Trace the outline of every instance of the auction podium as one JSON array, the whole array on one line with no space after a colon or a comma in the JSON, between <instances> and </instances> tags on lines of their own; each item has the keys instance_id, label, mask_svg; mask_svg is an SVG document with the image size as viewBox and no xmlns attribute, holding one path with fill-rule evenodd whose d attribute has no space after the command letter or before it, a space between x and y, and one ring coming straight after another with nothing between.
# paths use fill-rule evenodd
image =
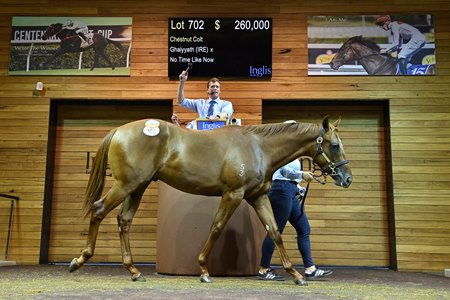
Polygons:
<instances>
[{"instance_id":1,"label":"auction podium","mask_svg":"<svg viewBox=\"0 0 450 300\"><path fill-rule=\"evenodd\" d=\"M164 183L159 180L159 201L157 219L157 244L156 271L162 274L185 275L200 275L200 270L198 262L198 256L208 236L213 220L218 209L221 198L196 195L182 192ZM252 207L244 199L232 216L214 245L207 262L208 270L211 276L239 276L256 275L259 269L261 254L261 245L266 233L260 221Z\"/></svg>"}]
</instances>

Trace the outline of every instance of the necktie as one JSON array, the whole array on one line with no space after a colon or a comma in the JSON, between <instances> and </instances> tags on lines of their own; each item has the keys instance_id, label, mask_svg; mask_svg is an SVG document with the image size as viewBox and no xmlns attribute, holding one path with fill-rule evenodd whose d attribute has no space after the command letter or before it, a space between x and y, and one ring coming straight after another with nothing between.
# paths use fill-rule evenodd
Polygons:
<instances>
[{"instance_id":1,"label":"necktie","mask_svg":"<svg viewBox=\"0 0 450 300\"><path fill-rule=\"evenodd\" d=\"M213 99L210 103L210 105L208 111L208 115L207 115L208 117L213 115L214 113L214 106L216 103Z\"/></svg>"}]
</instances>

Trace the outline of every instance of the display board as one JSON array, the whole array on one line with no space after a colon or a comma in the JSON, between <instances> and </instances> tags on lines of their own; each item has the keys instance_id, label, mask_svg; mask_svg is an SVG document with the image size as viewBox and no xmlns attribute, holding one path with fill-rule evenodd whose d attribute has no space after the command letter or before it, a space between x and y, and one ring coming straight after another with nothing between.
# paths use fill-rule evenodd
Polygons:
<instances>
[{"instance_id":1,"label":"display board","mask_svg":"<svg viewBox=\"0 0 450 300\"><path fill-rule=\"evenodd\" d=\"M436 54L434 21L431 14L397 14L395 15L358 15L308 16L308 75L321 76L397 75L436 75ZM407 58L404 69L400 68L400 58ZM377 20L381 24L377 26Z\"/></svg>"},{"instance_id":2,"label":"display board","mask_svg":"<svg viewBox=\"0 0 450 300\"><path fill-rule=\"evenodd\" d=\"M170 79L178 79L179 74L187 68L188 64L192 62L192 68L189 72L190 78L207 78L211 77L245 79L270 79L272 75L272 18L168 18L168 74Z\"/></svg>"},{"instance_id":3,"label":"display board","mask_svg":"<svg viewBox=\"0 0 450 300\"><path fill-rule=\"evenodd\" d=\"M66 15L67 16L14 16L12 22L8 76L127 76L131 75L132 17L94 17ZM45 95L45 90L41 87L39 91L44 90L39 94ZM80 37L81 32L85 38ZM100 60L96 59L99 54Z\"/></svg>"}]
</instances>

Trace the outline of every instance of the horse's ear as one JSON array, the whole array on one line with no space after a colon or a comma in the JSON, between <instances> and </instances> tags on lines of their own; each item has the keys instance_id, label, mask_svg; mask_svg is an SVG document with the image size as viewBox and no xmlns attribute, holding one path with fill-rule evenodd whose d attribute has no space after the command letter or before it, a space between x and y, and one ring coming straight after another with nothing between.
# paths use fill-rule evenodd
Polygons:
<instances>
[{"instance_id":1,"label":"horse's ear","mask_svg":"<svg viewBox=\"0 0 450 300\"><path fill-rule=\"evenodd\" d=\"M341 121L341 116L339 116L339 117L333 124L334 127L337 128L338 128Z\"/></svg>"},{"instance_id":2,"label":"horse's ear","mask_svg":"<svg viewBox=\"0 0 450 300\"><path fill-rule=\"evenodd\" d=\"M328 132L329 130L329 120L328 116L329 115L325 116L322 122L322 127L324 128L325 132Z\"/></svg>"}]
</instances>

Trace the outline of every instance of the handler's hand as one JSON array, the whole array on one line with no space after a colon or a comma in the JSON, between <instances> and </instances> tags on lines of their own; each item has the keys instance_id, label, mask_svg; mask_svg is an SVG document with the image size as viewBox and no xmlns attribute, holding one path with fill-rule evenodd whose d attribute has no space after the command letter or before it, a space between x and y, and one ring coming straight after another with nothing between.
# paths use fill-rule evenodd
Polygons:
<instances>
[{"instance_id":1,"label":"handler's hand","mask_svg":"<svg viewBox=\"0 0 450 300\"><path fill-rule=\"evenodd\" d=\"M310 182L314 179L314 176L312 172L308 171L304 171L302 175L302 179L309 183Z\"/></svg>"},{"instance_id":2,"label":"handler's hand","mask_svg":"<svg viewBox=\"0 0 450 300\"><path fill-rule=\"evenodd\" d=\"M182 81L186 81L188 77L188 73L185 71L183 71L179 76L179 80Z\"/></svg>"}]
</instances>

